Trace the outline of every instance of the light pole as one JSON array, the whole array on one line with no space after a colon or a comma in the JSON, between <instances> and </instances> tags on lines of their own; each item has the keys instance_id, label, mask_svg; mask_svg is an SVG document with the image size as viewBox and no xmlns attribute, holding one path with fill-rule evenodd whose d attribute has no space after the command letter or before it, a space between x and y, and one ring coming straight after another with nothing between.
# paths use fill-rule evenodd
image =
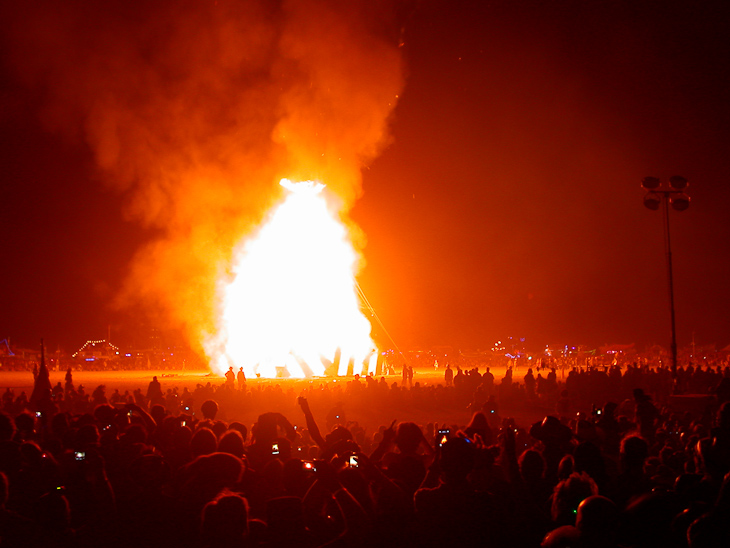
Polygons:
<instances>
[{"instance_id":1,"label":"light pole","mask_svg":"<svg viewBox=\"0 0 730 548\"><path fill-rule=\"evenodd\" d=\"M644 205L651 210L658 210L660 205L664 204L665 253L666 252L668 272L671 327L671 374L676 384L677 372L677 352L674 299L672 257L669 218L669 206L678 211L685 211L690 206L690 198L685 192L689 182L682 176L671 176L669 180L668 186L664 186L658 178L652 177L645 177L642 181L642 186L647 192L644 197Z\"/></svg>"}]
</instances>

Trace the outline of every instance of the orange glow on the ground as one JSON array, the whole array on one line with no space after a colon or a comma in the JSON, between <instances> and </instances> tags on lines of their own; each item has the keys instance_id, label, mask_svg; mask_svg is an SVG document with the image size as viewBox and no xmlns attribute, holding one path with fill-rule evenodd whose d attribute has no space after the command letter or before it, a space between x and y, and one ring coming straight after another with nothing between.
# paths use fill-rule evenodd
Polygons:
<instances>
[{"instance_id":1,"label":"orange glow on the ground","mask_svg":"<svg viewBox=\"0 0 730 548\"><path fill-rule=\"evenodd\" d=\"M350 241L347 228L329 208L323 192L324 185L312 181L293 183L285 179L280 183L289 191L283 202L277 205L257 233L243 241L234 254L232 277L218 288L221 307L217 335L208 341L207 349L212 358L212 370L223 374L232 365L235 371L242 366L247 376L275 377L286 369L292 377L320 376L339 357L338 374L347 374L349 361L353 363L353 373L362 373L365 362L372 372L378 355L370 335L371 325L361 311L354 275L359 258Z\"/></svg>"}]
</instances>

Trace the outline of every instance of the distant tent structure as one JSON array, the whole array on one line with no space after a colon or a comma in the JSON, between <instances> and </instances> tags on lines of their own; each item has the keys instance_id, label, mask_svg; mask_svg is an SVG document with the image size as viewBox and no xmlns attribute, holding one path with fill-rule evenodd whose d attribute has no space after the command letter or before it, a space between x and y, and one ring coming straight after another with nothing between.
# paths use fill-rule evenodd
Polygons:
<instances>
[{"instance_id":1,"label":"distant tent structure","mask_svg":"<svg viewBox=\"0 0 730 548\"><path fill-rule=\"evenodd\" d=\"M74 359L78 357L84 358L88 361L94 361L95 359L108 358L112 358L119 355L119 348L106 340L88 340L83 346L72 355Z\"/></svg>"},{"instance_id":2,"label":"distant tent structure","mask_svg":"<svg viewBox=\"0 0 730 548\"><path fill-rule=\"evenodd\" d=\"M31 409L35 411L48 411L52 404L50 376L45 361L45 351L43 341L41 339L41 363L34 383L34 387L29 402Z\"/></svg>"}]
</instances>

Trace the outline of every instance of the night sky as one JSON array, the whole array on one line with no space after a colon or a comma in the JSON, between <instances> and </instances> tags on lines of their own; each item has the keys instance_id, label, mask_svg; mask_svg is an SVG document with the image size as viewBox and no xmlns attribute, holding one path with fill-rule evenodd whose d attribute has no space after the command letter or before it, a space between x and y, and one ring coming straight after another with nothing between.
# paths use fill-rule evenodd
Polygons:
<instances>
[{"instance_id":1,"label":"night sky","mask_svg":"<svg viewBox=\"0 0 730 548\"><path fill-rule=\"evenodd\" d=\"M360 284L395 342L403 348L449 345L464 349L488 348L498 339L525 337L528 348L561 344L635 343L640 350L652 344L669 345L669 310L662 216L643 207L642 177L684 175L690 182L691 207L685 212L670 211L679 345L730 345L730 185L730 6L723 2L657 1L434 1L398 3L390 22L402 60L403 86L389 119L390 142L363 169L362 193L349 213L367 237ZM2 8L0 89L0 232L2 239L0 338L31 347L43 336L48 347L74 350L90 338L105 338L109 327L118 343L142 345L152 325L171 332L178 326L155 313L156 299L143 298L132 307L118 304L136 254L159 236L162 226L129 213L135 200L134 185L110 183L100 166L98 150L82 137L73 117L49 116L49 104L59 110L59 91L68 81L37 60L66 55L57 35L25 32L46 7L42 1L33 8ZM133 45L149 13L114 12L122 2L87 13L93 3L76 1L69 10L84 13L83 25L121 20L115 35ZM174 6L215 4L211 2L162 2L153 15L157 21L179 17ZM357 78L379 80L372 65L362 64ZM274 19L280 6L307 2L269 2ZM241 198L257 199L261 187ZM96 44L90 37L88 47L91 57Z\"/></svg>"}]
</instances>

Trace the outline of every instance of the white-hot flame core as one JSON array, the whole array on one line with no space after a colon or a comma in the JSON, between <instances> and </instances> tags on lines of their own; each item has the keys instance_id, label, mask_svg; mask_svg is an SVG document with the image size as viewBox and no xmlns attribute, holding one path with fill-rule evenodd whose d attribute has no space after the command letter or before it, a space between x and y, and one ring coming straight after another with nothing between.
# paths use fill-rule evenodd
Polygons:
<instances>
[{"instance_id":1,"label":"white-hot flame core","mask_svg":"<svg viewBox=\"0 0 730 548\"><path fill-rule=\"evenodd\" d=\"M287 375L294 377L319 376L339 357L338 374L347 374L349 361L353 363L353 373L362 373L365 366L372 372L378 355L370 335L371 325L361 311L354 274L359 258L349 239L346 227L329 209L323 193L324 185L310 181L295 183L283 179L280 184L291 191L254 236L245 240L234 254L233 279L219 290L222 308L218 335L208 342L207 349L211 355L214 369L221 373L232 366L237 371L240 366L248 376L272 377Z\"/></svg>"}]
</instances>

